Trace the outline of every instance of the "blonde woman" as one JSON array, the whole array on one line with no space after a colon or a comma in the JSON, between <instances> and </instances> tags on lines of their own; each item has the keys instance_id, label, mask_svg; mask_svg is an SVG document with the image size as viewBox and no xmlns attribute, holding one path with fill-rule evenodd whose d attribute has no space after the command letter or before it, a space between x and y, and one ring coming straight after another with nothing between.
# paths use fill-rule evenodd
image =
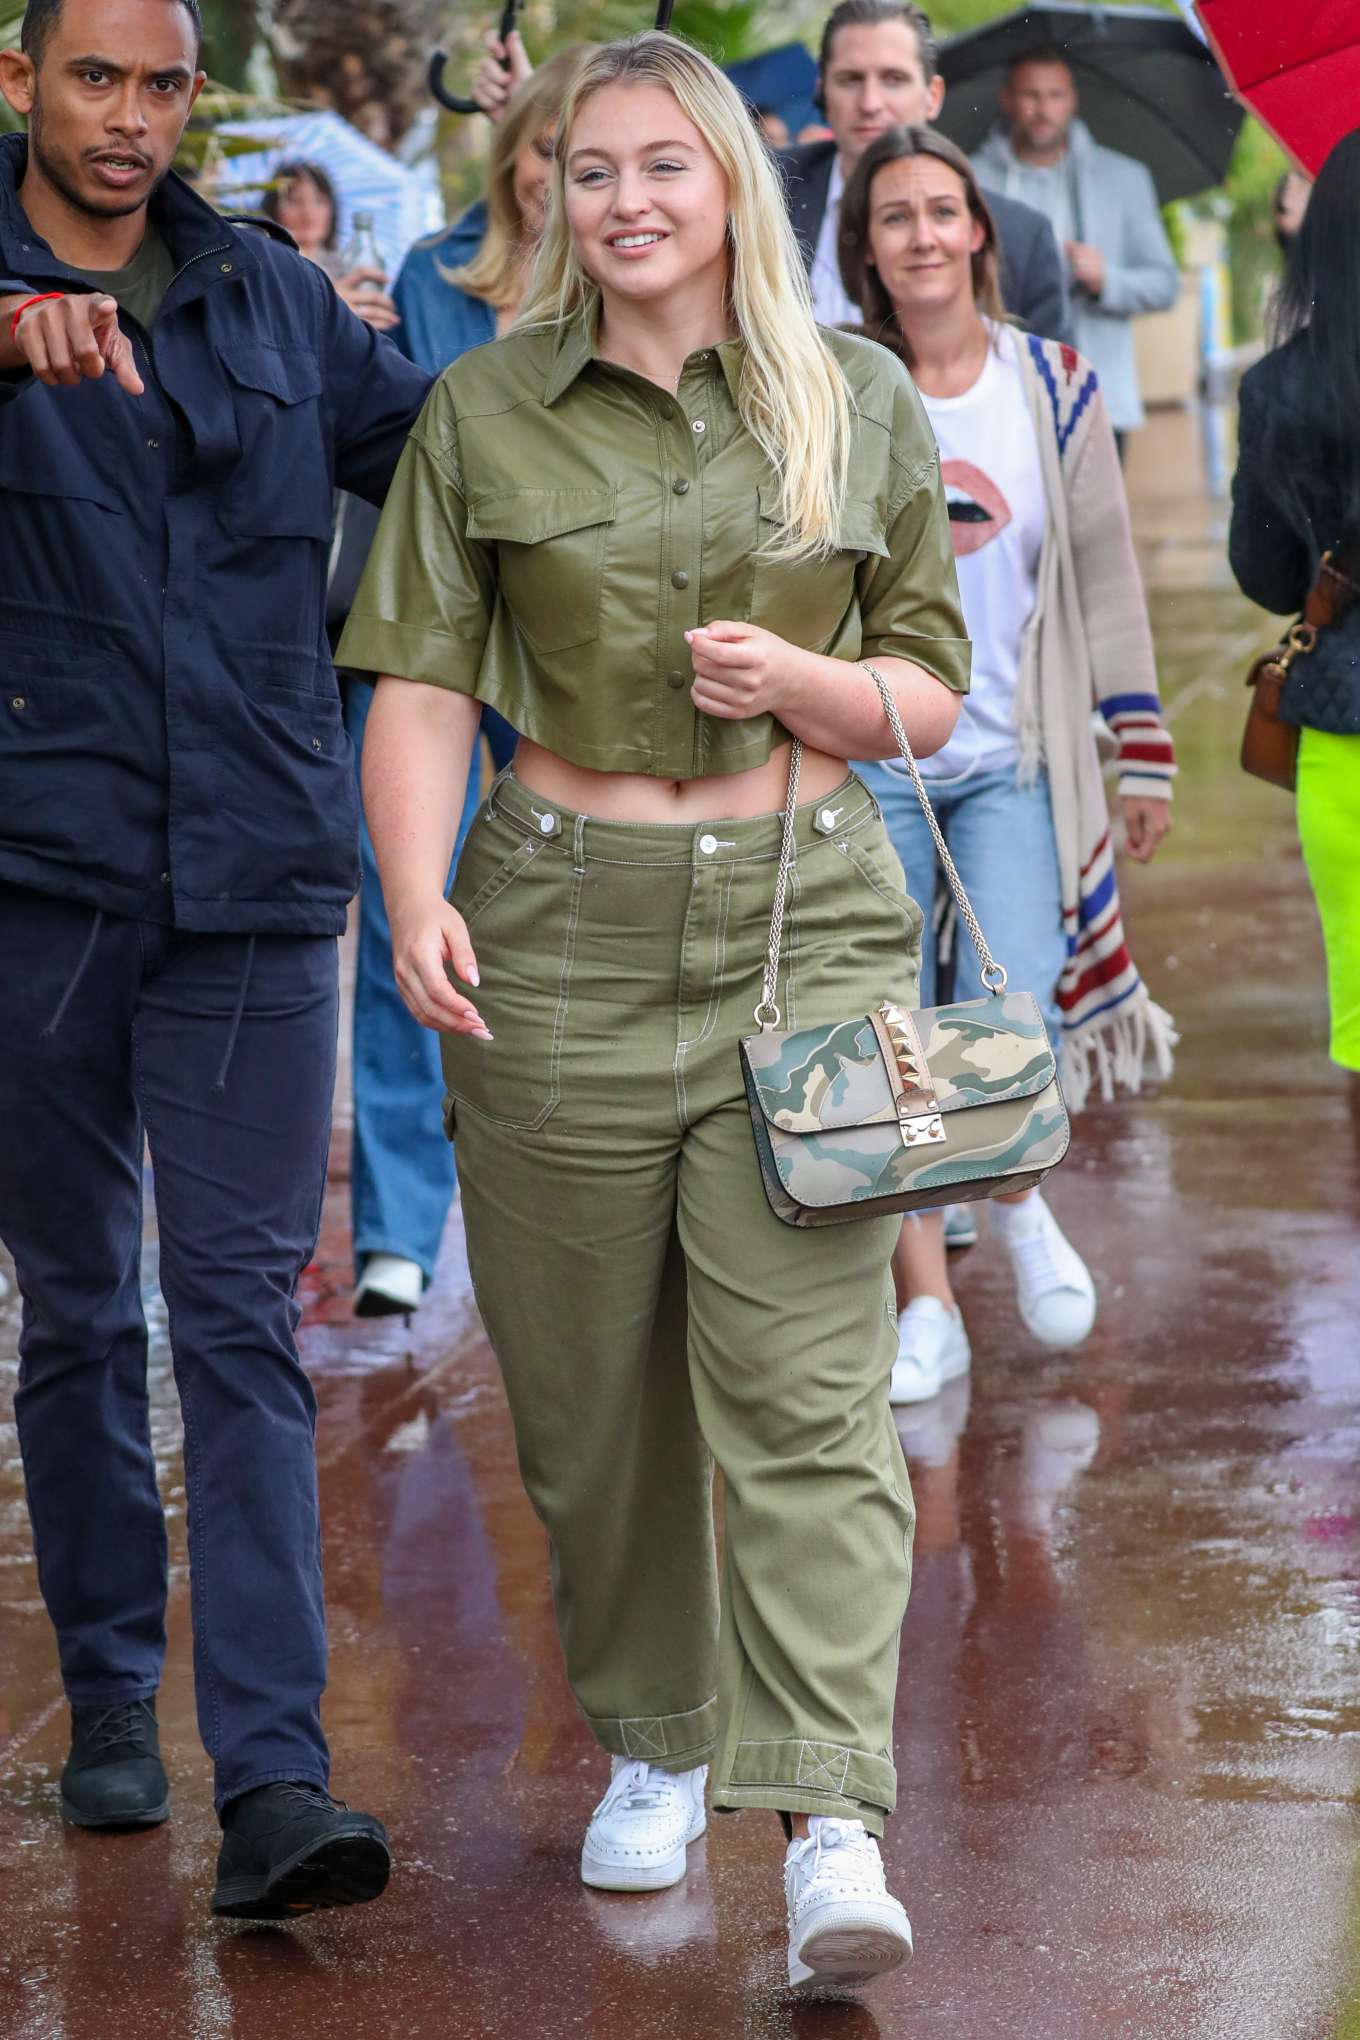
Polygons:
<instances>
[{"instance_id":1,"label":"blonde woman","mask_svg":"<svg viewBox=\"0 0 1360 2040\"><path fill-rule=\"evenodd\" d=\"M585 1836L581 1876L591 1885L642 1892L677 1882L704 1823L707 1771L716 1808L770 1808L785 1819L790 1982L802 1988L874 1977L911 1951L906 1914L886 1889L876 1840L894 1803L893 1706L914 1509L886 1395L895 1348L890 1219L802 1233L779 1224L764 1200L739 1073L738 1042L759 999L793 734L807 747L782 1010L808 1026L913 993L920 923L872 803L845 763L893 747L863 656L878 663L923 754L949 738L969 664L934 450L907 375L882 349L816 328L773 167L737 93L710 61L678 39L652 32L592 54L566 97L542 254L517 329L446 372L411 439L344 642L346 663L378 672L364 783L392 924L396 977L413 1014L442 1035L448 1123L457 1134L472 1277L506 1384L525 1484L551 1539L553 1588L568 1677L612 1774ZM448 904L441 893L481 701L493 702L520 732L519 750L474 823ZM726 1482L725 1578L716 1578L712 1462Z\"/></svg>"},{"instance_id":2,"label":"blonde woman","mask_svg":"<svg viewBox=\"0 0 1360 2040\"><path fill-rule=\"evenodd\" d=\"M555 133L564 97L590 46L581 43L561 51L519 84L493 133L486 169L486 197L470 206L452 226L412 246L404 261L392 293L403 325L395 337L410 357L437 374L468 348L505 332L518 314L537 252L552 178Z\"/></svg>"}]
</instances>

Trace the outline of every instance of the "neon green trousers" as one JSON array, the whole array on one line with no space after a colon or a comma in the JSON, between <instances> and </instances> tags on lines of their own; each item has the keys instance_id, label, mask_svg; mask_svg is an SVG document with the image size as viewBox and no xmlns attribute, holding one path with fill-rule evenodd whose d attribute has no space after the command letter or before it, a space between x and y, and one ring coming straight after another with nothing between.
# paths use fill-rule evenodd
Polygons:
<instances>
[{"instance_id":1,"label":"neon green trousers","mask_svg":"<svg viewBox=\"0 0 1360 2040\"><path fill-rule=\"evenodd\" d=\"M1302 848L1322 926L1327 965L1331 1059L1348 1070L1360 1071L1360 737L1332 734L1303 727L1300 732L1297 789L1297 819Z\"/></svg>"}]
</instances>

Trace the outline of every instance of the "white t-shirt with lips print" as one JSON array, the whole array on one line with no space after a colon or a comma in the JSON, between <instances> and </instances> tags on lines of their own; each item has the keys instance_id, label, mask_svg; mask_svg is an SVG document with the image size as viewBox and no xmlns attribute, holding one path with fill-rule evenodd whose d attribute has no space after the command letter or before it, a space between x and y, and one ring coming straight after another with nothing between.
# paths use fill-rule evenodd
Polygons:
<instances>
[{"instance_id":1,"label":"white t-shirt with lips print","mask_svg":"<svg viewBox=\"0 0 1360 2040\"><path fill-rule=\"evenodd\" d=\"M1007 327L989 350L980 376L967 392L951 398L920 395L939 445L963 611L974 649L971 688L950 743L922 764L923 774L938 780L1006 769L1019 763L1015 708L1022 638L1034 608L1047 511L1037 435L1018 359L1018 336Z\"/></svg>"}]
</instances>

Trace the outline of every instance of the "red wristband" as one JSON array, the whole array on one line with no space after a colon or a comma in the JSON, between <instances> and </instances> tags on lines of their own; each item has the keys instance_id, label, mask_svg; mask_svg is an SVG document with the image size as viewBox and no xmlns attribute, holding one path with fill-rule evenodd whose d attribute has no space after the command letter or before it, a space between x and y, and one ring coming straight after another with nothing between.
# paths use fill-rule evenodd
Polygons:
<instances>
[{"instance_id":1,"label":"red wristband","mask_svg":"<svg viewBox=\"0 0 1360 2040\"><path fill-rule=\"evenodd\" d=\"M40 303L57 300L63 297L66 293L54 291L35 295L27 299L16 308L10 320L10 340L16 339L19 322L27 310Z\"/></svg>"}]
</instances>

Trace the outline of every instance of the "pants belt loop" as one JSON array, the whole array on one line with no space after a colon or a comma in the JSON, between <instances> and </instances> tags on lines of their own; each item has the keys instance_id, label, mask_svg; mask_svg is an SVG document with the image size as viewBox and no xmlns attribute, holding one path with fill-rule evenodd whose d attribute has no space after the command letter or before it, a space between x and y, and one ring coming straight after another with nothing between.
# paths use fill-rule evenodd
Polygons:
<instances>
[{"instance_id":1,"label":"pants belt loop","mask_svg":"<svg viewBox=\"0 0 1360 2040\"><path fill-rule=\"evenodd\" d=\"M586 816L579 813L575 819L573 848L574 854L574 871L577 876L583 876L585 871L585 842Z\"/></svg>"}]
</instances>

